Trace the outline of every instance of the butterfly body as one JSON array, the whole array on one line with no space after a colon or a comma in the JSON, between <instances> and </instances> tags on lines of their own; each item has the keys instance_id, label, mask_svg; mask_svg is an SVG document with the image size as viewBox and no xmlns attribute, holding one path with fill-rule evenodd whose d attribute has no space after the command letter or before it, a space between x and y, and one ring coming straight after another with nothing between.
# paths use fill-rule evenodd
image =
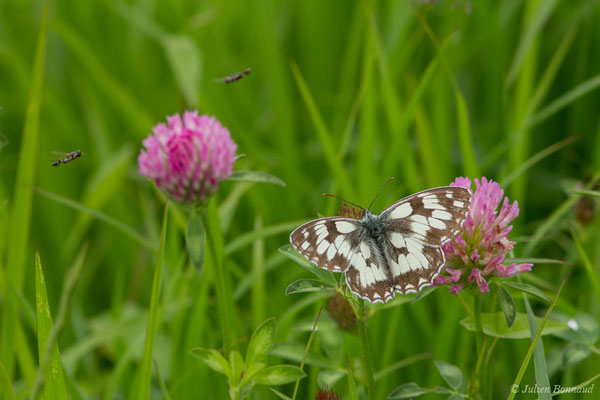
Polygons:
<instances>
[{"instance_id":1,"label":"butterfly body","mask_svg":"<svg viewBox=\"0 0 600 400\"><path fill-rule=\"evenodd\" d=\"M458 232L468 213L471 195L469 190L457 187L441 187L424 191L407 197L393 204L378 215L365 210L361 219L338 217L323 218L308 222L295 230L290 236L290 242L302 255L322 268L335 272L345 272L347 285L353 293L372 302L386 302L394 297L395 291L404 294L418 291L431 284L443 266L445 261L441 246Z\"/></svg>"}]
</instances>

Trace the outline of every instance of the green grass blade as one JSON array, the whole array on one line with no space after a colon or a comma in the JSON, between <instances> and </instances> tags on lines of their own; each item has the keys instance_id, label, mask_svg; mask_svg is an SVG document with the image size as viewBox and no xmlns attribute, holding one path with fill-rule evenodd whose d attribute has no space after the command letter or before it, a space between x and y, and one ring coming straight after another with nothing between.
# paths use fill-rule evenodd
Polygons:
<instances>
[{"instance_id":1,"label":"green grass blade","mask_svg":"<svg viewBox=\"0 0 600 400\"><path fill-rule=\"evenodd\" d=\"M582 242L577 232L573 229L571 229L571 235L575 243L580 256L584 267L594 292L600 300L600 281L598 276Z\"/></svg>"},{"instance_id":2,"label":"green grass blade","mask_svg":"<svg viewBox=\"0 0 600 400\"><path fill-rule=\"evenodd\" d=\"M536 111L550 88L552 83L570 48L575 38L579 28L579 18L577 18L564 37L545 70L538 84L537 85L528 107L528 117L532 113Z\"/></svg>"},{"instance_id":3,"label":"green grass blade","mask_svg":"<svg viewBox=\"0 0 600 400\"><path fill-rule=\"evenodd\" d=\"M556 143L537 153L530 158L513 171L508 175L502 179L500 185L505 188L509 186L517 177L521 175L534 165L546 157L562 149L571 144L580 138L577 136L573 136L561 141Z\"/></svg>"},{"instance_id":4,"label":"green grass blade","mask_svg":"<svg viewBox=\"0 0 600 400\"><path fill-rule=\"evenodd\" d=\"M39 124L42 98L46 57L47 28L48 24L49 1L45 1L44 8L34 58L29 95L19 156L10 223L11 238L7 256L6 278L18 291L23 289L26 269L25 265L28 246L28 234L31 217L31 209L33 194L30 188L35 181L38 152ZM4 365L8 377L12 379L14 370L15 335L16 325L20 325L20 319L18 313L18 302L12 291L8 291L3 305L0 350L0 362Z\"/></svg>"},{"instance_id":5,"label":"green grass blade","mask_svg":"<svg viewBox=\"0 0 600 400\"><path fill-rule=\"evenodd\" d=\"M157 378L159 382L160 387L164 397L167 400L171 400L171 397L169 393L166 385L160 373L158 364L155 358L154 360L154 365L156 373Z\"/></svg>"},{"instance_id":6,"label":"green grass blade","mask_svg":"<svg viewBox=\"0 0 600 400\"><path fill-rule=\"evenodd\" d=\"M76 284L79 280L83 269L84 261L87 255L88 245L86 244L80 251L73 265L67 273L60 299L56 320L48 337L43 355L39 360L45 360L44 363L40 362L40 369L33 387L33 393L32 398L35 398L42 385L50 365L51 356L53 349L57 344L58 336L65 323L73 292ZM37 258L40 258L38 253Z\"/></svg>"},{"instance_id":7,"label":"green grass blade","mask_svg":"<svg viewBox=\"0 0 600 400\"><path fill-rule=\"evenodd\" d=\"M600 87L600 75L597 75L580 84L555 100L551 103L526 121L524 129L529 128L540 123L567 106L576 101L588 93Z\"/></svg>"},{"instance_id":8,"label":"green grass blade","mask_svg":"<svg viewBox=\"0 0 600 400\"><path fill-rule=\"evenodd\" d=\"M557 0L546 0L544 1L539 1L536 7L533 11L521 37L519 44L507 76L505 86L510 87L518 75L528 53L546 21L548 20L559 1Z\"/></svg>"},{"instance_id":9,"label":"green grass blade","mask_svg":"<svg viewBox=\"0 0 600 400\"><path fill-rule=\"evenodd\" d=\"M146 399L150 398L150 389L152 373L152 366L154 341L159 328L159 308L163 266L163 255L166 238L169 202L165 204L160 241L154 273L151 296L150 306L143 354L138 377L137 398L142 399Z\"/></svg>"},{"instance_id":10,"label":"green grass blade","mask_svg":"<svg viewBox=\"0 0 600 400\"><path fill-rule=\"evenodd\" d=\"M309 337L303 357L299 369L303 370L305 363L309 353L310 348L317 326L322 310L322 306L321 306L313 324L313 328ZM292 399L293 400L296 398L297 393L300 381L300 379L298 379L295 384Z\"/></svg>"},{"instance_id":11,"label":"green grass blade","mask_svg":"<svg viewBox=\"0 0 600 400\"><path fill-rule=\"evenodd\" d=\"M552 311L557 301L558 297L568 278L569 274L567 274L563 279L558 290L555 295L552 302L549 307L538 329L536 334L531 343L527 352L524 360L521 365L513 384L514 386L518 387L522 379L532 354L537 343L541 336L542 332L550 314ZM508 400L512 400L515 398L516 392L511 391L508 397Z\"/></svg>"},{"instance_id":12,"label":"green grass blade","mask_svg":"<svg viewBox=\"0 0 600 400\"><path fill-rule=\"evenodd\" d=\"M439 40L422 14L414 7L416 15L422 27L433 44L436 48L439 56L440 61L451 82L456 104L457 120L458 124L457 128L464 172L469 176L476 177L480 176L479 168L477 163L472 141L469 114L467 104L462 93L455 80L452 72L441 50L443 46L439 44Z\"/></svg>"},{"instance_id":13,"label":"green grass blade","mask_svg":"<svg viewBox=\"0 0 600 400\"><path fill-rule=\"evenodd\" d=\"M51 340L52 322L46 289L46 286L39 253L36 249L35 258L35 270L36 304L37 326L38 351L40 363L40 379L38 384L34 386L31 399L36 400L43 383L44 398L47 400L69 400L66 388L58 346L56 342ZM49 342L51 345L51 352L46 352ZM45 372L49 375L44 377ZM47 366L51 366L47 371Z\"/></svg>"},{"instance_id":14,"label":"green grass blade","mask_svg":"<svg viewBox=\"0 0 600 400\"><path fill-rule=\"evenodd\" d=\"M52 21L52 29L63 39L66 46L81 63L89 75L95 79L98 83L98 87L106 91L106 95L115 101L117 111L120 110L125 121L132 121L135 127L133 131L140 139L145 137L150 127L154 124L154 120L149 113L138 101L134 95L128 90L128 86L117 81L104 66L104 62L98 58L94 50L81 37L74 29L65 22L56 19Z\"/></svg>"},{"instance_id":15,"label":"green grass blade","mask_svg":"<svg viewBox=\"0 0 600 400\"><path fill-rule=\"evenodd\" d=\"M115 218L96 210L87 207L83 204L37 187L34 187L33 190L50 199L56 202L67 206L84 213L92 216L110 225L126 234L150 251L154 253L156 249L155 245L148 239L144 237L136 231L121 222Z\"/></svg>"},{"instance_id":16,"label":"green grass blade","mask_svg":"<svg viewBox=\"0 0 600 400\"><path fill-rule=\"evenodd\" d=\"M259 237L254 242L252 248L252 273L253 277L251 299L252 297L252 314L253 326L257 326L266 319L267 304L266 293L265 262L265 242L264 237ZM263 220L261 216L257 215L255 217L255 232L263 229Z\"/></svg>"},{"instance_id":17,"label":"green grass blade","mask_svg":"<svg viewBox=\"0 0 600 400\"><path fill-rule=\"evenodd\" d=\"M14 397L14 393L11 382L2 363L0 361L0 397L3 398L10 399Z\"/></svg>"},{"instance_id":18,"label":"green grass blade","mask_svg":"<svg viewBox=\"0 0 600 400\"><path fill-rule=\"evenodd\" d=\"M467 104L460 90L456 84L453 84L453 89L455 97L457 110L459 144L461 149L463 166L465 173L471 177L479 177L480 175L479 168L477 164L472 138L470 126L469 115Z\"/></svg>"},{"instance_id":19,"label":"green grass blade","mask_svg":"<svg viewBox=\"0 0 600 400\"><path fill-rule=\"evenodd\" d=\"M332 137L331 133L327 127L323 118L319 111L312 95L297 65L294 61L290 61L290 65L297 85L299 89L312 121L323 150L325 158L339 186L342 187L349 197L356 198L351 181L345 169L341 159L338 157Z\"/></svg>"},{"instance_id":20,"label":"green grass blade","mask_svg":"<svg viewBox=\"0 0 600 400\"><path fill-rule=\"evenodd\" d=\"M225 248L225 254L229 255L253 243L258 239L283 233L289 233L307 221L305 220L299 220L301 221L296 221L278 224L259 229L256 229L250 232L240 235L227 244Z\"/></svg>"},{"instance_id":21,"label":"green grass blade","mask_svg":"<svg viewBox=\"0 0 600 400\"><path fill-rule=\"evenodd\" d=\"M542 222L535 231L531 239L527 244L523 252L523 256L527 257L531 255L535 247L560 219L569 212L582 195L580 194L572 194L569 198L562 203L555 211ZM596 173L592 178L584 190L590 189L600 177L600 173Z\"/></svg>"},{"instance_id":22,"label":"green grass blade","mask_svg":"<svg viewBox=\"0 0 600 400\"><path fill-rule=\"evenodd\" d=\"M534 363L536 382L537 386L543 388L550 387L549 377L544 350L543 339L540 337L538 342L535 347L534 352ZM531 337L533 337L539 328L535 316L528 300L527 295L523 294L523 298L527 313ZM542 391L539 395L539 400L549 400L551 397L549 393Z\"/></svg>"},{"instance_id":23,"label":"green grass blade","mask_svg":"<svg viewBox=\"0 0 600 400\"><path fill-rule=\"evenodd\" d=\"M407 133L414 118L425 93L431 83L439 64L440 59L443 55L453 35L449 36L440 47L435 58L430 61L424 72L405 109L399 122L392 141L389 148L390 150L385 160L384 170L387 174L391 174L395 168L395 162L400 158L395 155L404 153L402 144L406 141Z\"/></svg>"}]
</instances>

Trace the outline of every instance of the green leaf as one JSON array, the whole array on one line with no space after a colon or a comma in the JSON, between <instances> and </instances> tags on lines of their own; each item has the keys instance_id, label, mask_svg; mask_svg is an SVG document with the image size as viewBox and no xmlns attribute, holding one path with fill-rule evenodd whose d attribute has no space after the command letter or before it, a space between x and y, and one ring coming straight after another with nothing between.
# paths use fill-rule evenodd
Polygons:
<instances>
[{"instance_id":1,"label":"green leaf","mask_svg":"<svg viewBox=\"0 0 600 400\"><path fill-rule=\"evenodd\" d=\"M321 280L309 279L301 279L292 283L286 288L285 295L295 294L299 293L321 291L330 291L335 290L335 287L326 282Z\"/></svg>"},{"instance_id":2,"label":"green leaf","mask_svg":"<svg viewBox=\"0 0 600 400\"><path fill-rule=\"evenodd\" d=\"M286 245L279 248L280 252L320 278L328 283L333 286L337 286L337 282L335 278L331 272L325 269L319 268L315 264L310 262L299 253L290 245Z\"/></svg>"},{"instance_id":3,"label":"green leaf","mask_svg":"<svg viewBox=\"0 0 600 400\"><path fill-rule=\"evenodd\" d=\"M250 366L254 363L263 361L269 353L274 343L277 329L275 318L270 318L265 321L256 329L251 338L248 347L246 355L246 365Z\"/></svg>"},{"instance_id":4,"label":"green leaf","mask_svg":"<svg viewBox=\"0 0 600 400\"><path fill-rule=\"evenodd\" d=\"M453 393L446 399L449 400L460 400L465 399L465 396L459 393Z\"/></svg>"},{"instance_id":5,"label":"green leaf","mask_svg":"<svg viewBox=\"0 0 600 400\"><path fill-rule=\"evenodd\" d=\"M139 372L138 391L137 389L138 398L149 398L152 375L152 365L154 342L158 332L160 324L160 316L159 312L161 285L162 285L163 256L166 239L168 216L169 206L169 202L167 202L164 209L161 234L153 278L149 312L144 345L144 350Z\"/></svg>"},{"instance_id":6,"label":"green leaf","mask_svg":"<svg viewBox=\"0 0 600 400\"><path fill-rule=\"evenodd\" d=\"M240 385L242 387L249 383L254 377L258 372L267 366L265 363L256 362L248 366L244 371L243 376L241 380Z\"/></svg>"},{"instance_id":7,"label":"green leaf","mask_svg":"<svg viewBox=\"0 0 600 400\"><path fill-rule=\"evenodd\" d=\"M240 352L234 349L230 353L229 362L231 367L233 379L231 383L232 386L236 386L240 380L245 367L244 361L242 356Z\"/></svg>"},{"instance_id":8,"label":"green leaf","mask_svg":"<svg viewBox=\"0 0 600 400\"><path fill-rule=\"evenodd\" d=\"M258 384L267 385L280 385L294 382L306 376L306 375L299 367L288 365L278 365L270 367L264 368L255 375L253 380Z\"/></svg>"},{"instance_id":9,"label":"green leaf","mask_svg":"<svg viewBox=\"0 0 600 400\"><path fill-rule=\"evenodd\" d=\"M35 278L36 300L37 333L38 345L38 352L40 363L40 370L45 373L43 390L45 399L69 399L66 389L61 360L57 343L53 343L49 361L45 360L47 343L51 333L53 324L48 301L45 281L40 258L38 251L36 249L35 258ZM43 368L48 364L49 368Z\"/></svg>"},{"instance_id":10,"label":"green leaf","mask_svg":"<svg viewBox=\"0 0 600 400\"><path fill-rule=\"evenodd\" d=\"M204 362L207 366L215 371L220 373L226 375L231 382L233 379L231 367L227 360L218 352L212 349L195 348L190 350L190 354Z\"/></svg>"},{"instance_id":11,"label":"green leaf","mask_svg":"<svg viewBox=\"0 0 600 400\"><path fill-rule=\"evenodd\" d=\"M535 286L518 282L502 281L502 285L505 285L521 291L535 296L549 303L551 302L551 299L543 293L543 291Z\"/></svg>"},{"instance_id":12,"label":"green leaf","mask_svg":"<svg viewBox=\"0 0 600 400\"><path fill-rule=\"evenodd\" d=\"M451 388L458 390L461 386L463 377L461 372L459 368L449 363L438 360L434 361L434 362L438 370L441 375Z\"/></svg>"},{"instance_id":13,"label":"green leaf","mask_svg":"<svg viewBox=\"0 0 600 400\"><path fill-rule=\"evenodd\" d=\"M562 355L562 364L563 368L567 368L577 364L587 358L592 352L589 346L582 343L569 343L564 349Z\"/></svg>"},{"instance_id":14,"label":"green leaf","mask_svg":"<svg viewBox=\"0 0 600 400\"><path fill-rule=\"evenodd\" d=\"M412 383L407 383L397 388L388 395L386 399L401 399L417 397L423 394L432 393L434 389L420 387L417 383L411 382Z\"/></svg>"},{"instance_id":15,"label":"green leaf","mask_svg":"<svg viewBox=\"0 0 600 400\"><path fill-rule=\"evenodd\" d=\"M193 265L198 269L201 269L204 259L205 244L206 239L205 232L202 222L201 216L198 214L204 210L199 210L194 207L188 221L186 233L186 243L189 255Z\"/></svg>"},{"instance_id":16,"label":"green leaf","mask_svg":"<svg viewBox=\"0 0 600 400\"><path fill-rule=\"evenodd\" d=\"M499 294L500 305L505 317L507 327L510 328L512 327L515 321L516 317L516 305L513 298L507 290L503 286L498 286Z\"/></svg>"},{"instance_id":17,"label":"green leaf","mask_svg":"<svg viewBox=\"0 0 600 400\"><path fill-rule=\"evenodd\" d=\"M482 313L482 324L484 333L490 336L509 339L519 339L530 338L531 336L528 326L527 316L523 313L517 313L515 322L511 328L506 327L505 318L503 312L496 312L492 313ZM568 328L566 324L554 321L548 321L546 324L542 333L544 335L551 334L562 331ZM465 328L471 331L475 331L475 324L472 316L463 319L461 323ZM541 318L536 318L539 324Z\"/></svg>"},{"instance_id":18,"label":"green leaf","mask_svg":"<svg viewBox=\"0 0 600 400\"><path fill-rule=\"evenodd\" d=\"M234 171L232 175L227 178L227 180L236 181L267 183L273 184L285 187L286 185L284 181L277 177L264 172L258 171L251 171L243 170L241 171Z\"/></svg>"},{"instance_id":19,"label":"green leaf","mask_svg":"<svg viewBox=\"0 0 600 400\"><path fill-rule=\"evenodd\" d=\"M582 343L592 345L598 340L599 334L599 327L598 322L593 315L585 313L579 313L573 318L563 321L568 325L569 329L558 333L556 335L568 341Z\"/></svg>"}]
</instances>

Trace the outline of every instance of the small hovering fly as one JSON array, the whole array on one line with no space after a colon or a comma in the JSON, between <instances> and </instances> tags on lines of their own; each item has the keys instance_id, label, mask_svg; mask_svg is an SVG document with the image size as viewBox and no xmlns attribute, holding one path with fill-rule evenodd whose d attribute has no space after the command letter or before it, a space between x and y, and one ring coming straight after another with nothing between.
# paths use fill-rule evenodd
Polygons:
<instances>
[{"instance_id":1,"label":"small hovering fly","mask_svg":"<svg viewBox=\"0 0 600 400\"><path fill-rule=\"evenodd\" d=\"M51 166L57 167L61 165L59 164L65 164L74 160L77 158L81 157L83 153L79 150L75 151L67 154L68 153L60 153L54 152L54 154L59 155L63 155L64 157L59 159L51 164L53 165Z\"/></svg>"},{"instance_id":2,"label":"small hovering fly","mask_svg":"<svg viewBox=\"0 0 600 400\"><path fill-rule=\"evenodd\" d=\"M232 74L222 78L219 78L216 80L227 84L230 83L235 82L239 80L244 76L250 74L251 70L250 68L247 68L242 71L238 73Z\"/></svg>"}]
</instances>

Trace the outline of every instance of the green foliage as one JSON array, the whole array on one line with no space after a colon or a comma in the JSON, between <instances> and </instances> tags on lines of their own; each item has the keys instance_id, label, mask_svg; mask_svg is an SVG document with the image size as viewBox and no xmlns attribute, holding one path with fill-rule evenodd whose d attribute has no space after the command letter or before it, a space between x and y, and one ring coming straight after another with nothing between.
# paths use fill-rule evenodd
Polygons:
<instances>
[{"instance_id":1,"label":"green foliage","mask_svg":"<svg viewBox=\"0 0 600 400\"><path fill-rule=\"evenodd\" d=\"M229 353L229 362L216 350L197 348L191 349L190 354L201 360L204 364L213 370L227 377L229 385L229 396L233 400L249 398L253 385L261 385L276 386L294 382L306 376L302 369L295 366L285 364L269 366L265 361L275 342L277 328L274 318L270 318L262 323L254 332L250 339L246 353L245 361L240 352L234 349Z\"/></svg>"},{"instance_id":2,"label":"green foliage","mask_svg":"<svg viewBox=\"0 0 600 400\"><path fill-rule=\"evenodd\" d=\"M448 399L462 399L467 398L467 394L461 391L463 386L463 375L459 368L447 362L436 360L434 363L439 373L450 388L447 388L438 386L431 388L424 388L413 382L407 383L400 386L390 393L387 397L389 399L407 399L417 397L426 394L433 394L431 393L449 395Z\"/></svg>"},{"instance_id":3,"label":"green foliage","mask_svg":"<svg viewBox=\"0 0 600 400\"><path fill-rule=\"evenodd\" d=\"M597 58L599 6L597 1L363 1L338 3L313 0L272 2L252 0L244 6L234 1L91 1L29 2L6 0L0 3L0 354L0 398L30 398L36 385L44 397L52 370L41 373L39 343L45 339L58 354L68 398L136 399L140 384L151 398L198 399L209 393L218 399L230 396L224 380L207 364L190 355L190 349L218 349L223 365L211 351L193 351L216 362L242 397L291 399L299 370L287 367L263 379L292 382L272 389L256 383L255 376L276 364L302 366L295 399L313 398L319 386L330 385L345 399L364 399L367 385L358 331L344 331L327 311L331 295L344 291L344 276L317 268L288 246L290 232L311 218L335 215L341 203L321 194L328 191L365 207L388 177L395 176L372 208L375 213L409 193L450 183L456 176L484 175L499 182L511 200L519 200L520 214L513 224L514 253L504 264L530 262L535 266L520 279L494 279L491 294L481 294L485 353L480 356L473 345L475 324L468 294L451 295L446 287L435 287L379 305L364 305L365 329L370 345L377 400L404 382L418 382L396 393L444 391L435 397L456 399L462 392L451 392L431 356L450 362L462 371L462 385L469 393L478 370L483 398L506 398L554 294L566 271L572 272L530 354L535 366L525 362L519 378L522 384L575 386L594 384L599 369L600 251L600 126L597 110L600 97L600 63ZM189 210L172 206L164 242L160 297L154 279L165 197L137 173L136 159L144 139L165 116L195 108L220 120L239 146L234 175L220 185L207 210L208 227L187 216ZM52 330L38 333L35 245L42 256L47 307L53 311ZM277 343L250 363L252 331L270 316L278 318ZM75 162L52 169L53 151L69 152L78 149L85 154ZM214 80L247 68L253 73L229 85ZM85 268L72 280L78 260L85 253ZM321 306L325 309L312 336L315 315ZM217 264L223 274L216 292ZM230 325L221 333L221 318Z\"/></svg>"},{"instance_id":4,"label":"green foliage","mask_svg":"<svg viewBox=\"0 0 600 400\"><path fill-rule=\"evenodd\" d=\"M52 319L46 289L46 285L42 268L39 252L36 251L35 257L36 261L35 273L37 333L38 343L38 354L40 362L40 371L43 388L44 398L49 399L65 400L69 398L64 378L61 360L57 342L50 343L51 352L47 352L48 341L52 339ZM36 398L35 391L34 387L34 398Z\"/></svg>"}]
</instances>

